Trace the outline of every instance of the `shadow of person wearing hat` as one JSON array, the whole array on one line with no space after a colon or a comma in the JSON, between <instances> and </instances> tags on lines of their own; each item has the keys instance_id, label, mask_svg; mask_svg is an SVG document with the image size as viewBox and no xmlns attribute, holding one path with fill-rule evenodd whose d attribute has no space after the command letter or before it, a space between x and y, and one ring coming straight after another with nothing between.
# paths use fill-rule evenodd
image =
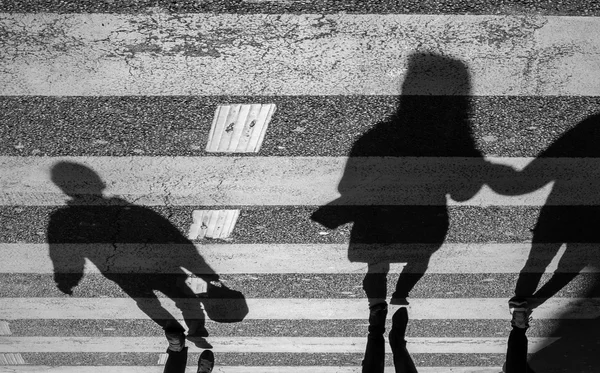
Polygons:
<instances>
[{"instance_id":1,"label":"shadow of person wearing hat","mask_svg":"<svg viewBox=\"0 0 600 373\"><path fill-rule=\"evenodd\" d=\"M219 276L203 259L194 245L162 215L148 208L133 204L123 199L103 196L106 185L97 173L85 165L68 161L60 161L51 168L51 179L69 198L65 206L58 209L51 214L47 232L49 252L54 268L54 279L58 288L65 294L73 295L73 290L82 280L86 258L95 265L103 276L116 284L135 301L139 309L163 328L170 322L172 326L175 319L161 304L154 291L158 291L174 301L183 314L183 318L188 327L188 338L195 338L199 346L210 347L204 339L208 334L205 328L204 314L200 301L185 283L188 276L181 268L185 268L206 282L219 281Z\"/></svg>"}]
</instances>

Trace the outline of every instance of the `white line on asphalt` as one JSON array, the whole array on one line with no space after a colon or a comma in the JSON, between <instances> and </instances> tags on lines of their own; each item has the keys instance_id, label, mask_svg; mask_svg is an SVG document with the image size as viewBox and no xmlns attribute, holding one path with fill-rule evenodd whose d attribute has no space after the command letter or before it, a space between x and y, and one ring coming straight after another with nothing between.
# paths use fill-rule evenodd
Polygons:
<instances>
[{"instance_id":1,"label":"white line on asphalt","mask_svg":"<svg viewBox=\"0 0 600 373\"><path fill-rule=\"evenodd\" d=\"M141 352L150 353L163 352L168 344L164 337L52 337L35 336L37 337L0 337L0 351L11 353L66 353L76 351L80 353ZM360 337L210 337L209 341L215 352L222 353L361 353L365 352L366 338ZM436 353L441 354L468 353L497 354L506 352L507 338L494 338L472 337L470 338L407 338L407 345L411 353ZM554 342L557 338L542 338L529 337L528 353L534 353ZM190 353L201 350L189 342ZM391 352L389 347L386 342L386 351Z\"/></svg>"},{"instance_id":2,"label":"white line on asphalt","mask_svg":"<svg viewBox=\"0 0 600 373\"><path fill-rule=\"evenodd\" d=\"M74 366L44 366L28 365L23 367L15 366L0 366L0 373L104 373L109 371L112 373L163 373L164 366L84 366L80 365ZM213 373L305 373L310 371L312 373L361 373L361 367L343 366L235 366L215 366ZM500 367L484 367L480 366L474 367L454 367L445 366L441 367L419 367L419 372L424 373L498 373ZM198 366L188 366L185 373L196 373ZM392 365L385 368L385 373L393 373L396 371Z\"/></svg>"},{"instance_id":3,"label":"white line on asphalt","mask_svg":"<svg viewBox=\"0 0 600 373\"><path fill-rule=\"evenodd\" d=\"M398 95L406 74L410 54L416 52L435 53L465 61L471 76L472 90L452 84L422 84L421 78L404 88L412 94L536 95L600 95L600 19L590 17L459 15L346 14L179 14L175 18L166 13L140 14L32 14L0 13L0 25L10 37L3 48L0 75L0 95L108 96L113 95ZM448 72L436 80L449 82L457 78ZM468 85L465 77L459 84Z\"/></svg>"},{"instance_id":4,"label":"white line on asphalt","mask_svg":"<svg viewBox=\"0 0 600 373\"><path fill-rule=\"evenodd\" d=\"M194 244L196 250L190 250L190 245L168 244L116 244L116 248L110 244L53 244L54 259L62 262L61 271L66 273L81 271L72 255L80 255L87 258L84 273L140 273L181 273L179 265L196 274L206 273L204 262L197 262L199 254L217 274L275 274L366 273L367 267L366 263L350 262L348 258L348 244ZM531 243L483 244L462 244L444 243L430 258L426 274L519 273L529 256ZM0 243L0 251L4 257L0 264L0 273L53 273L54 269L49 256L49 244ZM399 273L403 271L406 262L424 261L423 252L436 250L437 245L419 244L396 244L384 245L378 244L352 248L353 252L363 251L367 253L376 250L382 264L387 257L391 263L389 273ZM597 273L596 244L569 244L569 253L564 259L559 272ZM546 273L554 273L565 251L565 245L554 255L553 251L544 249L545 245L539 245L539 251L534 255L539 263L548 263L547 268L540 268ZM105 266L106 253L111 252L110 266ZM385 272L384 266L374 266L377 272Z\"/></svg>"},{"instance_id":5,"label":"white line on asphalt","mask_svg":"<svg viewBox=\"0 0 600 373\"><path fill-rule=\"evenodd\" d=\"M76 162L91 168L108 186L104 192L122 197L143 205L164 205L167 193L169 205L225 206L322 205L331 203L341 205L446 205L494 206L591 205L600 205L600 158L527 158L489 157L490 162L507 165L520 169L532 164L524 173L503 171L499 172L481 159L465 158L368 157L364 158L330 157L20 157L2 156L0 160L0 205L64 205L67 198L50 180L49 172L52 166L60 161ZM482 182L493 186L499 193L495 192L487 185L479 188ZM82 194L95 192L80 186Z\"/></svg>"},{"instance_id":6,"label":"white line on asphalt","mask_svg":"<svg viewBox=\"0 0 600 373\"><path fill-rule=\"evenodd\" d=\"M101 319L105 320L148 319L148 315L140 310L139 305L150 315L165 316L167 312L181 320L181 311L174 303L180 299L159 298L159 303L149 298L138 298L137 301L130 298L80 298L62 297L60 298L0 298L0 319L10 320L19 319ZM366 299L272 298L251 298L246 300L249 310L246 319L260 320L264 319L277 320L366 320L368 316L368 303ZM468 320L472 319L501 320L510 320L506 298L409 298L409 315L411 319L445 319ZM534 310L535 319L592 319L600 317L600 298L552 298ZM181 299L182 308L194 311L199 310L200 302ZM239 301L233 300L228 307L239 305ZM390 318L396 306L390 306Z\"/></svg>"}]
</instances>

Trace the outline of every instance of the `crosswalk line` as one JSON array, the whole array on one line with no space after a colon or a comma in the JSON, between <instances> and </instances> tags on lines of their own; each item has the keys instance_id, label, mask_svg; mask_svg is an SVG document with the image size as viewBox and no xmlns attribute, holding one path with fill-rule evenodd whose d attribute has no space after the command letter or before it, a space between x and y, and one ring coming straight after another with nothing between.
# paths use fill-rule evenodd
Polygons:
<instances>
[{"instance_id":1,"label":"crosswalk line","mask_svg":"<svg viewBox=\"0 0 600 373\"><path fill-rule=\"evenodd\" d=\"M600 71L597 64L600 47L600 19L588 17L520 16L340 14L330 15L303 14L250 15L194 13L170 17L168 13L157 12L149 14L64 14L42 13L33 14L3 13L0 17L4 29L18 45L9 42L2 52L11 59L5 59L0 77L1 95L69 95L80 96L138 95L398 95L406 70L407 58L417 44L420 50L437 53L469 62L474 95L600 95ZM444 92L433 92L426 84L410 87L411 92L422 94L470 94L449 84ZM236 43L228 42L234 36Z\"/></svg>"},{"instance_id":2,"label":"crosswalk line","mask_svg":"<svg viewBox=\"0 0 600 373\"><path fill-rule=\"evenodd\" d=\"M41 366L27 365L25 366L0 366L0 373L104 373L109 371L115 373L163 373L164 367L160 366L84 366L80 365L74 366ZM315 366L220 366L216 365L213 371L215 373L304 373L309 371L316 373L361 373L361 367ZM418 372L425 373L498 373L500 367L468 367L458 366L456 367L420 367ZM193 367L187 366L185 373L196 373L197 367ZM395 373L394 367L385 367L384 373Z\"/></svg>"},{"instance_id":3,"label":"crosswalk line","mask_svg":"<svg viewBox=\"0 0 600 373\"><path fill-rule=\"evenodd\" d=\"M177 299L161 298L156 301L149 298L72 298L63 297L59 298L0 298L0 319L8 320L21 319L148 319L147 315L136 306L141 305L149 314L163 315L165 310L182 320L181 311L175 305ZM246 300L249 310L246 319L303 320L333 320L364 319L368 314L368 303L366 299L266 298L262 299L251 298ZM471 319L509 319L507 300L503 298L422 298L410 300L409 313L411 319L435 320L444 319L466 320ZM600 316L600 298L552 298L534 310L536 319L593 319ZM188 300L182 300L183 307L195 311L197 304ZM389 318L397 306L390 306ZM240 303L235 300L231 303L232 307Z\"/></svg>"},{"instance_id":4,"label":"crosswalk line","mask_svg":"<svg viewBox=\"0 0 600 373\"><path fill-rule=\"evenodd\" d=\"M70 352L74 351L91 353L130 352L164 352L167 344L164 337L19 337L0 337L0 351L7 353L47 353ZM271 353L361 353L365 351L366 338L352 337L211 337L210 342L218 352ZM411 353L432 353L445 354L470 353L475 352L485 354L506 353L506 338L480 338L406 338ZM534 353L556 341L558 338L535 338L529 338L529 352ZM189 346L190 352L195 352L201 349L194 346ZM387 352L391 352L390 348L386 345Z\"/></svg>"},{"instance_id":5,"label":"crosswalk line","mask_svg":"<svg viewBox=\"0 0 600 373\"><path fill-rule=\"evenodd\" d=\"M205 267L194 265L198 253L218 274L233 274L304 273L308 274L331 273L366 273L367 264L348 261L348 244L208 244L195 244L196 251L190 251L188 245L166 244L149 244L145 245L127 244L53 244L55 259L63 262L62 271L68 273L69 256L76 249L89 258L104 258L109 249L112 254L111 266L102 269L102 273L154 273L181 273L178 268L164 264L176 258L178 263L189 263L188 270L197 274L206 273ZM462 244L444 243L430 258L427 270L428 274L518 273L528 259L531 243L473 244ZM48 255L49 244L0 243L0 251L4 259L0 264L0 273L53 273L54 267ZM565 245L554 255L543 251L537 258L540 262L549 261L544 273L567 272L598 273L599 269L591 264L580 270L580 263L596 263L592 257L597 245L590 244L570 244L569 254L559 269L558 264L565 250ZM419 244L367 245L362 249L353 246L352 250L368 252L375 248L381 261L387 256L391 262L389 273L399 273L403 271L405 262L422 259L423 250L433 245ZM84 273L100 273L99 267L90 260L86 260ZM76 272L80 270L75 262L71 271ZM379 272L386 272L382 266Z\"/></svg>"},{"instance_id":6,"label":"crosswalk line","mask_svg":"<svg viewBox=\"0 0 600 373\"><path fill-rule=\"evenodd\" d=\"M163 193L169 195L169 205L324 205L339 198L338 186L343 175L359 175L367 173L368 178L360 178L347 188L342 199L333 203L344 205L433 205L492 206L599 205L600 197L597 193L581 193L582 189L599 190L600 158L546 158L536 159L536 174L520 176L518 181L507 180L505 176L492 174L480 159L471 158L387 157L352 158L347 168L348 157L61 157L18 157L0 156L0 205L64 205L67 197L50 181L49 172L53 165L60 161L76 162L91 168L100 178L109 182L106 193L120 196L144 205L166 205ZM456 202L451 197L451 192L465 187L465 180L480 180L502 185L515 196L500 195L485 184L476 195L464 202ZM532 162L533 158L488 157L490 162L522 169ZM561 177L559 193L549 196L555 179ZM512 182L516 185L505 185Z\"/></svg>"},{"instance_id":7,"label":"crosswalk line","mask_svg":"<svg viewBox=\"0 0 600 373\"><path fill-rule=\"evenodd\" d=\"M8 8L11 13L0 13L0 27L9 34L6 50L0 52L0 95L11 98L76 96L86 98L153 96L258 97L265 103L274 95L293 97L351 95L473 95L494 97L600 97L600 17L511 16L362 14L255 14L183 13L173 16L163 7L138 12L81 14L70 12L19 14ZM527 191L506 197L486 186L466 202L453 201L450 185L462 186L464 180L479 178L491 184L503 182L501 177L481 168L481 160L458 158L352 158L352 173L367 170L372 178L352 192L339 185L350 159L323 152L324 157L307 157L303 151L286 153L279 157L187 157L188 151L159 157L0 157L0 203L8 213L10 229L21 226L9 208L27 206L40 215L65 204L65 197L48 178L48 169L62 159L88 164L108 184L107 195L120 196L136 204L170 209L237 208L241 209L285 207L309 208L333 202L347 206L372 204L430 206L485 210L551 206L600 206L600 196L587 192L600 189L600 158L517 158L504 139L499 154L486 160L522 169L535 161L540 172L520 178L519 187ZM0 323L15 324L14 335L0 335L0 354L4 364L27 363L28 355L44 356L32 365L0 365L0 371L37 373L162 372L163 366L48 366L56 356L165 353L165 337L90 335L78 322L152 323L149 315L163 307L181 321L176 299L111 298L115 294L85 288L87 298L27 295L23 287L12 294L21 298L0 297ZM165 249L185 263L185 256L200 254L219 274L308 274L363 274L366 264L348 262L348 244L296 244L291 243L195 244L196 252L189 253L190 245L85 244L86 253L111 248L109 273L123 274L156 273L156 263L166 260ZM504 356L508 342L496 326L508 328L510 319L505 298L487 298L486 289L505 287L507 282L485 283L465 298L432 298L410 299L409 316L418 323L432 323L425 335L408 338L410 354L481 355L479 363L491 365L485 354ZM478 244L444 244L432 257L427 272L443 279L471 274L501 274L515 277L529 257L530 242L506 243L494 238ZM343 322L367 325L367 299L294 298L293 291L282 298L247 298L250 323L283 321L284 325ZM352 354L363 355L367 337L320 334L314 337L315 326L301 337L237 336L222 331L208 339L217 354ZM49 245L43 242L44 228L24 228L25 235L6 235L11 243L0 243L2 283L36 277L50 281L54 269L48 256ZM559 340L545 327L566 321L587 322L600 318L600 298L551 298L533 312L544 326L529 338L529 354L534 354ZM427 84L407 85L405 79L410 56L423 51L456 58L468 64L472 87L449 84L431 89ZM215 373L274 372L359 373L360 367L314 366L320 359L295 360L304 366L216 366ZM579 271L579 262L596 263L594 243L575 244L560 271ZM450 321L469 324L485 320L475 337L435 331L435 324ZM421 373L498 373L500 367L419 367ZM64 150L34 153L19 141L2 154L111 154ZM418 259L423 245L388 246L390 258L400 246L403 260ZM255 3L294 6L295 1L245 0L241 4ZM42 328L35 334L24 332L23 325L34 320ZM554 273L565 247L556 256L543 272ZM86 259L85 273L98 274L102 270ZM102 286L110 280L91 275L90 283ZM402 272L404 262L392 263L391 273ZM498 140L493 135L476 138L477 142ZM591 265L581 271L594 274L600 269ZM249 296L275 296L262 290ZM75 327L61 330L52 321ZM201 350L191 344L190 351L196 354ZM462 365L461 356L449 363ZM389 320L398 306L390 306ZM523 155L536 155L532 147ZM135 155L145 151L133 147Z\"/></svg>"}]
</instances>

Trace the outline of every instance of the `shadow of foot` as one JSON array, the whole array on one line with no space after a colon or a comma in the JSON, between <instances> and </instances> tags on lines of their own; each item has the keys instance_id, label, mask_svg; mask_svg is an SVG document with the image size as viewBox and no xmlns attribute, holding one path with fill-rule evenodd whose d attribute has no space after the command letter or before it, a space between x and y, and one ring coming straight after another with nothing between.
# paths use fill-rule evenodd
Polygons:
<instances>
[{"instance_id":1,"label":"shadow of foot","mask_svg":"<svg viewBox=\"0 0 600 373\"><path fill-rule=\"evenodd\" d=\"M213 347L205 338L197 336L187 336L186 339L191 342L199 348L206 349L212 349Z\"/></svg>"}]
</instances>

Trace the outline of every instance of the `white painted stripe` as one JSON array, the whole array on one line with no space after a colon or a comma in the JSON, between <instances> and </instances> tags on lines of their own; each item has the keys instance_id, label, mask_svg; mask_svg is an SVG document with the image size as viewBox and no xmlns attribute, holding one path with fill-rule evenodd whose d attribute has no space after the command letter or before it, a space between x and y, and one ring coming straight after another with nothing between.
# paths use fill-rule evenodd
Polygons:
<instances>
[{"instance_id":1,"label":"white painted stripe","mask_svg":"<svg viewBox=\"0 0 600 373\"><path fill-rule=\"evenodd\" d=\"M66 267L74 249L87 258L101 258L108 248L113 253L110 268L104 268L101 260L97 265L87 259L85 265L84 273L100 273L99 265L104 273L180 273L178 265L186 264L189 271L198 274L207 272L204 265L196 264L196 252L219 274L239 274L300 273L308 274L331 273L366 273L367 267L365 263L355 263L348 261L348 244L195 244L196 251L190 249L188 245L148 245L143 248L135 244L117 244L114 252L111 244L55 244L57 259L65 263L64 272L79 272L76 264L71 268ZM457 274L486 273L519 273L528 258L531 246L527 243L516 244L458 244L444 243L431 257L426 273ZM54 273L53 265L48 255L49 249L48 244L14 244L0 243L0 252L4 260L0 261L0 273ZM561 248L555 256L545 250L535 256L540 263L550 262L544 271L548 273L561 272L578 272L581 263L596 263L596 244L570 244L569 253L559 271L558 262L562 257L565 247ZM376 248L382 259L387 256L391 262L390 273L399 273L403 271L404 263L413 260L422 260L423 251L435 246L423 244L395 244ZM597 273L600 268L589 265L580 272ZM364 245L364 252L374 249L369 245ZM165 265L175 260L177 265ZM363 250L353 246L355 252Z\"/></svg>"},{"instance_id":2,"label":"white painted stripe","mask_svg":"<svg viewBox=\"0 0 600 373\"><path fill-rule=\"evenodd\" d=\"M109 371L113 373L162 373L164 368L161 366L57 366L41 366L27 365L26 367L12 366L0 366L0 373L104 373ZM342 367L330 366L215 366L213 372L216 373L304 373L308 372L315 373L361 373L361 367L350 367L346 366ZM479 367L419 367L419 372L424 373L498 373L500 367ZM197 366L187 366L185 373L196 373ZM395 369L393 366L385 367L385 373L395 373Z\"/></svg>"},{"instance_id":3,"label":"white painted stripe","mask_svg":"<svg viewBox=\"0 0 600 373\"><path fill-rule=\"evenodd\" d=\"M7 320L20 319L148 319L147 315L140 310L132 298L76 298L65 297L61 298L0 298L0 318ZM368 299L307 299L303 298L285 299L276 298L260 299L247 299L249 312L246 319L299 320L347 320L366 319L368 315ZM506 298L457 298L435 299L410 299L409 314L410 319L455 319L459 320L482 319L510 319ZM600 298L552 298L534 310L534 319L592 319L600 317ZM139 298L137 302L152 314L164 314L163 308L179 319L182 319L181 312L175 305L174 300L159 297L160 307L146 299ZM398 306L390 306L389 319ZM193 307L188 300L186 307Z\"/></svg>"},{"instance_id":4,"label":"white painted stripe","mask_svg":"<svg viewBox=\"0 0 600 373\"><path fill-rule=\"evenodd\" d=\"M148 353L163 352L168 342L162 337L39 337L0 337L0 351L11 353L66 353L76 351L80 353L143 352ZM211 337L210 342L216 353L365 353L366 338L362 337L235 337ZM506 353L507 338L474 338L407 338L407 347L411 353L471 353L475 350L479 353ZM552 343L559 338L528 338L529 342L528 348L530 353L534 353ZM197 352L203 350L188 342L189 352ZM386 342L386 352L391 353L389 346Z\"/></svg>"},{"instance_id":5,"label":"white painted stripe","mask_svg":"<svg viewBox=\"0 0 600 373\"><path fill-rule=\"evenodd\" d=\"M406 73L408 56L415 51L432 52L466 61L469 65L474 95L600 95L600 18L595 17L359 14L183 14L173 17L166 13L140 14L5 14L0 15L0 23L9 37L1 55L0 95L259 95L397 95ZM405 90L415 94L469 94L454 84L433 85L418 83ZM439 80L456 80L449 74Z\"/></svg>"},{"instance_id":6,"label":"white painted stripe","mask_svg":"<svg viewBox=\"0 0 600 373\"><path fill-rule=\"evenodd\" d=\"M63 205L67 197L50 180L49 173L52 166L60 160L78 162L93 169L108 186L105 192L147 205L165 205L165 197L157 190L168 194L169 205L322 205L330 203L345 205L364 205L375 204L398 205L472 205L481 206L600 205L600 193L589 192L600 190L600 158L538 158L524 175L488 167L482 160L471 158L376 158L351 158L346 170L347 157L63 157L5 157L0 157L0 205ZM460 203L452 199L453 191L461 195L468 190L477 191L471 185L477 179L505 189L504 193L517 196L498 195L485 185L472 198ZM530 164L534 158L488 158L490 162L508 165L521 169ZM341 187L344 192L343 198L336 200L340 195L337 189L343 174L345 178ZM556 177L559 192L549 195Z\"/></svg>"}]
</instances>

